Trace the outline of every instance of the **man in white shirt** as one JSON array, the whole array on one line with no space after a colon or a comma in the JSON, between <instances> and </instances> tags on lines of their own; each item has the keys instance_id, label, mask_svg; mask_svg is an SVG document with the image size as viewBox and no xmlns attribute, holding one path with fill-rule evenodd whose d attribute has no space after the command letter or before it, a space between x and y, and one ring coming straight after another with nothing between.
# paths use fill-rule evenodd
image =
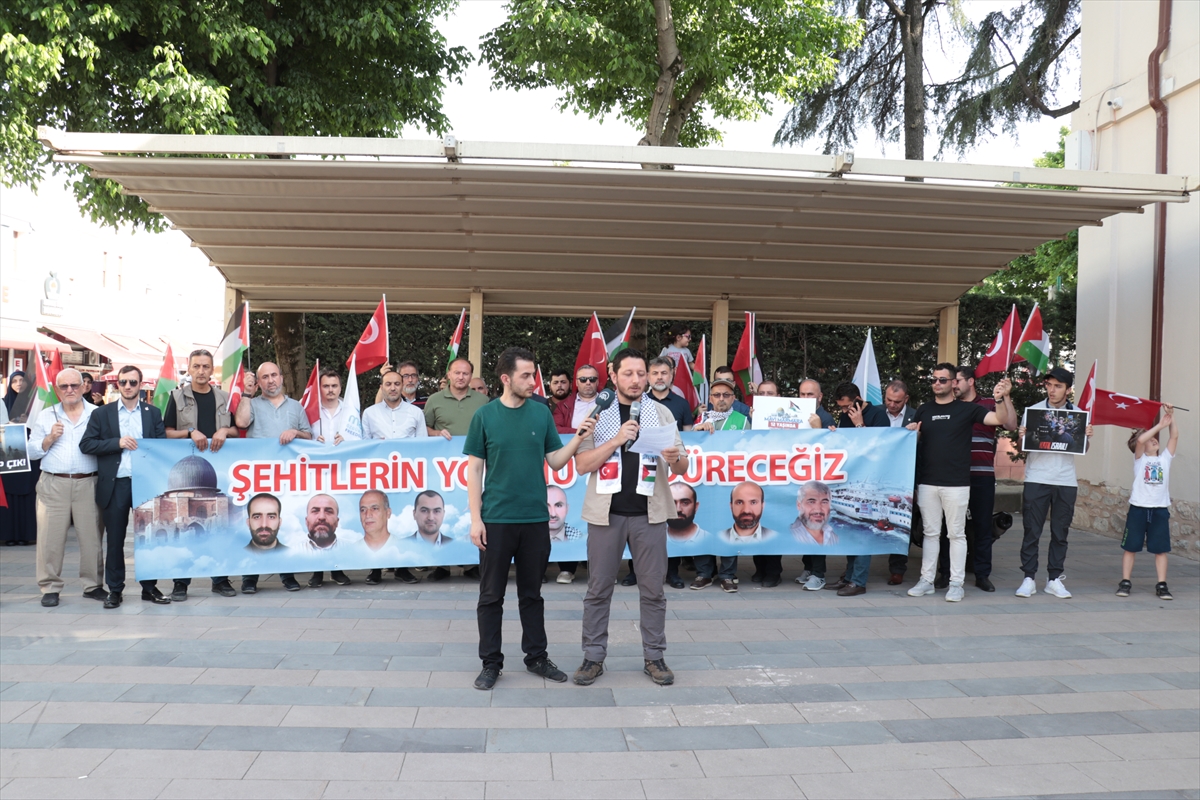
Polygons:
<instances>
[{"instance_id":1,"label":"man in white shirt","mask_svg":"<svg viewBox=\"0 0 1200 800\"><path fill-rule=\"evenodd\" d=\"M1021 550L1022 570L1025 576L1015 594L1020 597L1029 597L1036 593L1035 577L1037 572L1039 543L1048 513L1050 518L1051 539L1048 551L1048 579L1044 587L1047 593L1060 598L1070 598L1071 594L1063 584L1064 563L1067 550L1067 539L1077 497L1076 456L1053 452L1029 452L1026 459L1022 512L1024 535ZM1055 367L1046 374L1044 381L1047 398L1029 408L1075 409L1067 398L1075 375L1062 367ZM1089 441L1094 431L1089 424L1085 431ZM1026 431L1023 425L1019 429L1020 441L1024 440Z\"/></svg>"},{"instance_id":2,"label":"man in white shirt","mask_svg":"<svg viewBox=\"0 0 1200 800\"><path fill-rule=\"evenodd\" d=\"M382 399L362 414L363 439L385 439L426 438L428 434L424 415L420 409L402 398L403 379L398 372L391 371L382 376Z\"/></svg>"},{"instance_id":3,"label":"man in white shirt","mask_svg":"<svg viewBox=\"0 0 1200 800\"><path fill-rule=\"evenodd\" d=\"M559 433L574 433L595 406L597 394L603 385L601 376L592 365L582 365L576 372L576 393L555 405L553 411L556 428Z\"/></svg>"},{"instance_id":4,"label":"man in white shirt","mask_svg":"<svg viewBox=\"0 0 1200 800\"><path fill-rule=\"evenodd\" d=\"M902 380L896 379L888 384L885 391L884 406L891 427L904 427L911 423L916 411L908 405L909 393L907 386Z\"/></svg>"},{"instance_id":5,"label":"man in white shirt","mask_svg":"<svg viewBox=\"0 0 1200 800\"><path fill-rule=\"evenodd\" d=\"M326 444L339 445L346 440L358 440L362 438L361 422L348 406L341 400L341 382L339 373L331 368L321 371L319 381L320 405L319 417L313 432L315 440Z\"/></svg>"},{"instance_id":6,"label":"man in white shirt","mask_svg":"<svg viewBox=\"0 0 1200 800\"><path fill-rule=\"evenodd\" d=\"M36 516L38 533L36 547L36 571L42 606L57 607L64 581L61 575L68 530L74 523L80 547L80 576L84 585L84 596L102 602L109 596L102 586L103 571L101 514L96 502L97 462L95 457L82 452L79 445L86 431L89 418L97 407L83 402L83 379L80 371L68 367L57 374L55 384L60 403L42 410L33 423L28 448L30 459L41 459L41 476L37 485Z\"/></svg>"}]
</instances>

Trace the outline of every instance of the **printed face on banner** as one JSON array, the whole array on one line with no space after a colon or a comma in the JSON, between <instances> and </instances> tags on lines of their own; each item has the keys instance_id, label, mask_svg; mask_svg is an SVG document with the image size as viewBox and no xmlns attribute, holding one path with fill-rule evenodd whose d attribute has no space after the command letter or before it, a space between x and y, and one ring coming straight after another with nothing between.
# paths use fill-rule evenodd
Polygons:
<instances>
[{"instance_id":1,"label":"printed face on banner","mask_svg":"<svg viewBox=\"0 0 1200 800\"><path fill-rule=\"evenodd\" d=\"M478 551L469 540L471 522L466 488L468 458L462 454L462 437L346 442L336 448L305 440L281 446L274 440L232 439L217 453L196 451L184 440L143 440L132 454L136 575L140 580L172 577L468 564L478 562ZM904 429L877 428L858 430L737 431L681 434L690 458L688 471L669 483L668 551L671 555L798 554L870 554L906 551L911 523L916 435ZM528 477L546 483L545 506L536 501L531 513L547 521L553 561L586 560L587 523L581 518L588 483L619 480L617 459L603 465L597 476L579 476L572 461L562 469ZM638 472L653 493L656 472L647 462Z\"/></svg>"}]
</instances>

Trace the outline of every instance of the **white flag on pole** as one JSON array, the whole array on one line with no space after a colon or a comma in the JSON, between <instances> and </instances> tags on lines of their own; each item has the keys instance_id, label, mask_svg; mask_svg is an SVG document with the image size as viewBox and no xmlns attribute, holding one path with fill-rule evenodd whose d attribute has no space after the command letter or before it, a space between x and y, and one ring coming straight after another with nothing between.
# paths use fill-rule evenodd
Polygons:
<instances>
[{"instance_id":1,"label":"white flag on pole","mask_svg":"<svg viewBox=\"0 0 1200 800\"><path fill-rule=\"evenodd\" d=\"M868 328L868 333L854 376L853 382L859 389L863 397L867 402L878 405L882 404L883 398L880 378L874 351L871 330Z\"/></svg>"},{"instance_id":2,"label":"white flag on pole","mask_svg":"<svg viewBox=\"0 0 1200 800\"><path fill-rule=\"evenodd\" d=\"M345 428L344 439L362 439L361 407L356 369L356 359L353 353L350 361L349 372L343 402L348 407L348 413Z\"/></svg>"}]
</instances>

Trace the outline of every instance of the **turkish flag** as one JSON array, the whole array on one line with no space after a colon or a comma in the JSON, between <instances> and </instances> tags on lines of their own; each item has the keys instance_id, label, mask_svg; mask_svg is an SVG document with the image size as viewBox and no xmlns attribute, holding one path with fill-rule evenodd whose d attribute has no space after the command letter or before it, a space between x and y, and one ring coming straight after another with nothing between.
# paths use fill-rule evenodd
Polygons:
<instances>
[{"instance_id":1,"label":"turkish flag","mask_svg":"<svg viewBox=\"0 0 1200 800\"><path fill-rule=\"evenodd\" d=\"M316 424L320 416L319 364L319 358L315 362L300 402L306 413L310 426Z\"/></svg>"},{"instance_id":2,"label":"turkish flag","mask_svg":"<svg viewBox=\"0 0 1200 800\"><path fill-rule=\"evenodd\" d=\"M590 320L575 363L575 373L586 364L592 366L597 370L600 380L599 386L603 388L608 382L607 349L603 332L600 326L597 315L593 312L593 316Z\"/></svg>"},{"instance_id":3,"label":"turkish flag","mask_svg":"<svg viewBox=\"0 0 1200 800\"><path fill-rule=\"evenodd\" d=\"M983 357L975 367L975 374L976 380L992 372L1005 372L1011 364L1021 326L1015 304L1013 304L1010 314L998 333L990 347Z\"/></svg>"},{"instance_id":4,"label":"turkish flag","mask_svg":"<svg viewBox=\"0 0 1200 800\"><path fill-rule=\"evenodd\" d=\"M386 297L384 297L372 316L360 339L353 350L352 357L347 359L347 368L349 368L353 357L356 361L356 369L360 373L379 367L388 362L388 331L386 309Z\"/></svg>"},{"instance_id":5,"label":"turkish flag","mask_svg":"<svg viewBox=\"0 0 1200 800\"><path fill-rule=\"evenodd\" d=\"M1096 387L1095 383L1098 364L1098 358L1093 365L1084 384L1076 404L1078 408L1091 412L1095 400L1095 395Z\"/></svg>"},{"instance_id":6,"label":"turkish flag","mask_svg":"<svg viewBox=\"0 0 1200 800\"><path fill-rule=\"evenodd\" d=\"M598 470L598 477L602 480L614 480L618 477L619 471L619 464L614 460L610 460L603 463Z\"/></svg>"},{"instance_id":7,"label":"turkish flag","mask_svg":"<svg viewBox=\"0 0 1200 800\"><path fill-rule=\"evenodd\" d=\"M1096 389L1091 412L1091 425L1113 425L1130 428L1148 429L1154 426L1162 403L1133 396Z\"/></svg>"}]
</instances>

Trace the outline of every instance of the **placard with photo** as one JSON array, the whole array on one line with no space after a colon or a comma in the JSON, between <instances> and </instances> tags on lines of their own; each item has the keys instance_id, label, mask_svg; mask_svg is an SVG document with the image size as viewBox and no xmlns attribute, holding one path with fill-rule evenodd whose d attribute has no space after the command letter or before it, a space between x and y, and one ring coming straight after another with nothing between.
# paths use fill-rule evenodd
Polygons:
<instances>
[{"instance_id":1,"label":"placard with photo","mask_svg":"<svg viewBox=\"0 0 1200 800\"><path fill-rule=\"evenodd\" d=\"M1088 424L1088 413L1077 409L1026 408L1022 423L1026 432L1021 444L1021 449L1026 452L1052 452L1073 455L1081 455L1086 453L1087 445L1086 429Z\"/></svg>"}]
</instances>

